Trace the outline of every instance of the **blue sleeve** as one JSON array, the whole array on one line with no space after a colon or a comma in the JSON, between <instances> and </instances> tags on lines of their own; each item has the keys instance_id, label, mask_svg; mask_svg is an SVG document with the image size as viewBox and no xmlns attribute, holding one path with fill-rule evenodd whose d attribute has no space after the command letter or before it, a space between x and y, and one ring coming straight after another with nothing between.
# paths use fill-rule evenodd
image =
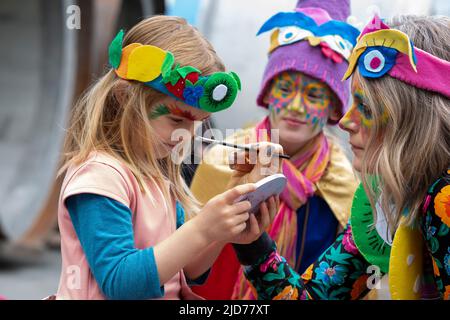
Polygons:
<instances>
[{"instance_id":1,"label":"blue sleeve","mask_svg":"<svg viewBox=\"0 0 450 320\"><path fill-rule=\"evenodd\" d=\"M133 299L131 300L158 298L164 296L164 287L160 286L158 271L152 247L141 250L135 248L132 224L132 215L130 209L125 205L119 202L103 196L92 194L79 194L69 197L65 202L78 237L94 277L105 296L109 299Z\"/></svg>"},{"instance_id":2,"label":"blue sleeve","mask_svg":"<svg viewBox=\"0 0 450 320\"><path fill-rule=\"evenodd\" d=\"M176 204L177 224L177 228L181 227L184 224L185 220L185 213L184 209L181 204L177 201ZM203 273L202 275L195 279L191 279L187 278L187 282L189 286L201 285L205 283L209 275L210 271L210 269Z\"/></svg>"}]
</instances>

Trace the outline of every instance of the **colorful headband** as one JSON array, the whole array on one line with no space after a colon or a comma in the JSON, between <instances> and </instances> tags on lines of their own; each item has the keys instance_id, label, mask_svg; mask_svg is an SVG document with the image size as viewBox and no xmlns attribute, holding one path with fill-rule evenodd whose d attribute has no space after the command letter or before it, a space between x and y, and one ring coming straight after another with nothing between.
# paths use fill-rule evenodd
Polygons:
<instances>
[{"instance_id":1,"label":"colorful headband","mask_svg":"<svg viewBox=\"0 0 450 320\"><path fill-rule=\"evenodd\" d=\"M349 66L343 80L348 79L353 73L357 64L359 72L363 77L370 78L378 78L383 76L387 73L392 77L419 88L439 93L450 99L450 62L439 58L413 46L412 42L406 34L398 30L391 29L385 24L381 20L378 16L375 16L358 38L358 42L349 59Z\"/></svg>"},{"instance_id":2,"label":"colorful headband","mask_svg":"<svg viewBox=\"0 0 450 320\"><path fill-rule=\"evenodd\" d=\"M316 46L320 45L324 54L340 64L344 59L348 59L356 42L355 40L359 34L359 30L347 23L336 20L330 20L319 25L315 21L314 19L302 12L296 12L282 12L277 14L272 17L262 26L257 35L276 29L272 34L271 39L271 45L269 53L281 46L289 45L304 40L308 40L311 46Z\"/></svg>"},{"instance_id":3,"label":"colorful headband","mask_svg":"<svg viewBox=\"0 0 450 320\"><path fill-rule=\"evenodd\" d=\"M135 80L141 82L150 87L189 105L210 112L216 112L229 108L234 102L238 93L241 89L241 83L238 75L233 72L228 73L222 72L218 72L208 76L201 76L201 72L196 68L189 66L180 67L178 64L174 66L175 60L172 53L151 45L143 45L139 43L133 43L128 45L122 49L124 32L122 29L116 36L109 46L109 62L119 77L126 80Z\"/></svg>"}]
</instances>

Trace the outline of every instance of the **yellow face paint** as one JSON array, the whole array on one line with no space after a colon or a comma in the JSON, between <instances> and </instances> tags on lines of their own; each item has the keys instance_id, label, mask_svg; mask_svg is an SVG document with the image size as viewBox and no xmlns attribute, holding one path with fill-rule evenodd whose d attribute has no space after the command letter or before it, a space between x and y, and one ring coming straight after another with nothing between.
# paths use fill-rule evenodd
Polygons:
<instances>
[{"instance_id":1,"label":"yellow face paint","mask_svg":"<svg viewBox=\"0 0 450 320\"><path fill-rule=\"evenodd\" d=\"M280 73L274 80L269 96L269 108L274 115L285 114L292 112L296 113L308 123L316 127L323 128L327 123L330 111L332 93L326 84L297 72L291 71Z\"/></svg>"},{"instance_id":2,"label":"yellow face paint","mask_svg":"<svg viewBox=\"0 0 450 320\"><path fill-rule=\"evenodd\" d=\"M374 124L372 115L370 110L364 101L364 96L362 90L359 89L354 91L354 104L360 115L361 122L361 126L366 129L368 129L372 128Z\"/></svg>"},{"instance_id":3,"label":"yellow face paint","mask_svg":"<svg viewBox=\"0 0 450 320\"><path fill-rule=\"evenodd\" d=\"M366 103L366 99L363 91L357 82L355 81L352 89L353 95L353 103L350 109L344 116L341 121L342 125L347 128L350 123L356 123L366 135L369 131L373 127L375 123L372 113L370 109ZM388 114L386 110L384 110L381 119L381 124L386 124L388 120Z\"/></svg>"}]
</instances>

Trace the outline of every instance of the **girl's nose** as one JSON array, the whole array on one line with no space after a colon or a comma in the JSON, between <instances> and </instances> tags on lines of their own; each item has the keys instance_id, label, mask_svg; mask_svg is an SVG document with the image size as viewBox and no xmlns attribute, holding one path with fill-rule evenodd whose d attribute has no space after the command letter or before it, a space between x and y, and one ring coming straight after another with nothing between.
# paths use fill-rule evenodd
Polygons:
<instances>
[{"instance_id":1,"label":"girl's nose","mask_svg":"<svg viewBox=\"0 0 450 320\"><path fill-rule=\"evenodd\" d=\"M354 114L355 110L352 106L347 112L341 119L339 122L339 127L343 130L354 133L358 131L359 129L359 124L354 119Z\"/></svg>"},{"instance_id":2,"label":"girl's nose","mask_svg":"<svg viewBox=\"0 0 450 320\"><path fill-rule=\"evenodd\" d=\"M288 111L292 111L296 112L300 114L304 114L305 112L305 108L302 102L301 94L299 91L291 102L288 107Z\"/></svg>"}]
</instances>

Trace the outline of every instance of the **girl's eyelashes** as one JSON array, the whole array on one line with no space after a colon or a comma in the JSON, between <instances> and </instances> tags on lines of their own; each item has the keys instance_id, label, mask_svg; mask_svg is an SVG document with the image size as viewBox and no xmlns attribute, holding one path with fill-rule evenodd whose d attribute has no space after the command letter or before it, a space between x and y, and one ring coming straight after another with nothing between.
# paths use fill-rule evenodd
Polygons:
<instances>
[{"instance_id":1,"label":"girl's eyelashes","mask_svg":"<svg viewBox=\"0 0 450 320\"><path fill-rule=\"evenodd\" d=\"M282 88L280 88L280 91L283 93L288 94L292 91L288 88L284 87Z\"/></svg>"},{"instance_id":2,"label":"girl's eyelashes","mask_svg":"<svg viewBox=\"0 0 450 320\"><path fill-rule=\"evenodd\" d=\"M319 100L323 99L323 96L313 93L308 93L307 96L310 100Z\"/></svg>"},{"instance_id":3,"label":"girl's eyelashes","mask_svg":"<svg viewBox=\"0 0 450 320\"><path fill-rule=\"evenodd\" d=\"M286 81L279 81L277 85L277 89L284 93L290 93L292 90L292 85Z\"/></svg>"},{"instance_id":4,"label":"girl's eyelashes","mask_svg":"<svg viewBox=\"0 0 450 320\"><path fill-rule=\"evenodd\" d=\"M174 122L174 123L179 124L184 121L182 120L184 119L179 118L171 117L168 118Z\"/></svg>"},{"instance_id":5,"label":"girl's eyelashes","mask_svg":"<svg viewBox=\"0 0 450 320\"><path fill-rule=\"evenodd\" d=\"M195 119L188 119L183 117L179 117L169 116L168 118L176 124L179 124L186 121L207 121L211 119L211 116L207 116L202 118L199 117Z\"/></svg>"}]
</instances>

